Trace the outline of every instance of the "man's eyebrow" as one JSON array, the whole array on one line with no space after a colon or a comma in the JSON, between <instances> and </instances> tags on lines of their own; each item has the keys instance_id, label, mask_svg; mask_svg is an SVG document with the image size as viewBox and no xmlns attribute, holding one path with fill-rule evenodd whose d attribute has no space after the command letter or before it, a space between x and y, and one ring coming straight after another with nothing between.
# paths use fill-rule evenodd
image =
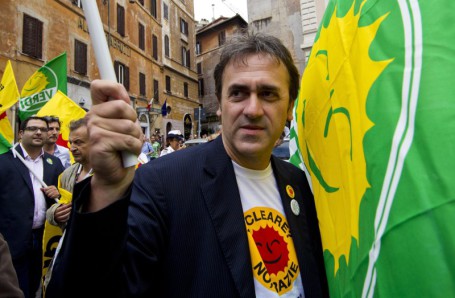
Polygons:
<instances>
[{"instance_id":1,"label":"man's eyebrow","mask_svg":"<svg viewBox=\"0 0 455 298\"><path fill-rule=\"evenodd\" d=\"M273 85L267 84L259 84L261 85L257 86L257 89L262 91L266 90L264 91L277 91L281 90L280 86Z\"/></svg>"},{"instance_id":2,"label":"man's eyebrow","mask_svg":"<svg viewBox=\"0 0 455 298\"><path fill-rule=\"evenodd\" d=\"M240 90L244 91L245 90L249 90L249 87L247 85L239 84L234 84L229 86L228 91L236 90Z\"/></svg>"},{"instance_id":3,"label":"man's eyebrow","mask_svg":"<svg viewBox=\"0 0 455 298\"><path fill-rule=\"evenodd\" d=\"M263 90L270 91L278 91L282 89L279 86L267 84L260 84L255 87L256 90L265 91ZM249 90L247 91L251 90L249 86L241 84L234 84L230 86L229 85L228 91L237 90L242 90L240 91Z\"/></svg>"}]
</instances>

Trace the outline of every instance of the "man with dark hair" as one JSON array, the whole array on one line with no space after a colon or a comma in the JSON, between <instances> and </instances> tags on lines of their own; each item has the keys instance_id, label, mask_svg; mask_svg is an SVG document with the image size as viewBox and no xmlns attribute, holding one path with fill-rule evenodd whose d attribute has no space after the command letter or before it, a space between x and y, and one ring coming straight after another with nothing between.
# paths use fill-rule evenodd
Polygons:
<instances>
[{"instance_id":1,"label":"man with dark hair","mask_svg":"<svg viewBox=\"0 0 455 298\"><path fill-rule=\"evenodd\" d=\"M123 169L118 151L129 150L136 153L140 152L140 127L135 123L137 115L130 107L128 94L122 85L106 81L93 81L91 85L94 105L89 113L89 123L93 177L76 186L75 212L67 228L67 237L57 262L47 297L77 297L89 293L94 296L123 297L327 297L328 293L317 216L313 197L304 173L295 166L271 156L273 145L280 135L287 120L291 120L294 101L297 96L299 77L289 52L277 38L262 35L236 37L223 48L220 61L214 73L223 127L221 135L213 141L162 157L139 168L134 176L134 169ZM122 100L109 101L109 98L117 98Z\"/></svg>"},{"instance_id":2,"label":"man with dark hair","mask_svg":"<svg viewBox=\"0 0 455 298\"><path fill-rule=\"evenodd\" d=\"M35 292L39 289L42 269L42 240L46 209L60 196L56 187L59 175L63 172L63 166L58 158L43 151L43 145L47 137L48 125L44 118L32 116L21 123L20 130L21 143L15 147L18 156L14 156L12 151L0 155L0 232L8 243L20 286L26 297L35 297ZM40 181L44 181L48 187L44 187ZM20 160L20 156L24 159L24 163Z\"/></svg>"},{"instance_id":3,"label":"man with dark hair","mask_svg":"<svg viewBox=\"0 0 455 298\"><path fill-rule=\"evenodd\" d=\"M71 165L70 158L69 150L66 148L57 144L56 143L58 139L60 132L61 124L59 118L55 116L46 116L45 119L47 120L49 129L46 140L43 147L44 151L59 158L61 160L62 164L65 169Z\"/></svg>"},{"instance_id":4,"label":"man with dark hair","mask_svg":"<svg viewBox=\"0 0 455 298\"><path fill-rule=\"evenodd\" d=\"M75 184L90 176L92 172L89 159L89 141L87 129L87 124L86 117L70 122L69 129L69 137L70 149L75 161L76 162L64 171L60 179L60 187L66 190L70 193L72 193ZM47 210L46 217L49 223L53 225L59 226L63 229L70 216L71 210L71 204L64 204L56 203Z\"/></svg>"}]
</instances>

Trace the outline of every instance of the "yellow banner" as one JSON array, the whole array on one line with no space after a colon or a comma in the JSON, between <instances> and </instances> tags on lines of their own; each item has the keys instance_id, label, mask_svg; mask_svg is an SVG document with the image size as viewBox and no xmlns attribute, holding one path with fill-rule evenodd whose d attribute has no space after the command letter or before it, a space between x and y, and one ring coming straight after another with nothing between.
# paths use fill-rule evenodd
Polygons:
<instances>
[{"instance_id":1,"label":"yellow banner","mask_svg":"<svg viewBox=\"0 0 455 298\"><path fill-rule=\"evenodd\" d=\"M12 106L18 101L20 95L18 89L13 71L10 60L8 60L0 85L0 115Z\"/></svg>"}]
</instances>

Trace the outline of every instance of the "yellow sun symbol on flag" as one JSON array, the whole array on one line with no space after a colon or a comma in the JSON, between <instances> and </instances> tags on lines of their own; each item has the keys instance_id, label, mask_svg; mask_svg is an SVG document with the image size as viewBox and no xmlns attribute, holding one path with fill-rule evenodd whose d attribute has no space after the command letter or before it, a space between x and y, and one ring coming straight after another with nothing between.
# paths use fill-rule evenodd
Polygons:
<instances>
[{"instance_id":1,"label":"yellow sun symbol on flag","mask_svg":"<svg viewBox=\"0 0 455 298\"><path fill-rule=\"evenodd\" d=\"M340 258L344 256L349 264L349 254L353 237L359 242L359 212L361 199L369 185L366 174L366 165L363 147L363 139L367 131L374 125L367 116L366 107L368 93L372 85L391 61L373 61L369 55L370 46L382 22L387 18L386 14L367 26L359 27L360 12L365 1L361 5L359 12L355 15L355 0L345 16L337 17L337 8L333 13L327 28L322 26L318 38L313 47L302 81L296 113L299 147L306 164L311 174L324 250L329 250L335 260L335 274L339 267Z\"/></svg>"},{"instance_id":2,"label":"yellow sun symbol on flag","mask_svg":"<svg viewBox=\"0 0 455 298\"><path fill-rule=\"evenodd\" d=\"M22 97L29 96L40 92L46 88L46 87L49 83L45 74L39 71L37 71L33 76L28 79L23 88L21 94Z\"/></svg>"}]
</instances>

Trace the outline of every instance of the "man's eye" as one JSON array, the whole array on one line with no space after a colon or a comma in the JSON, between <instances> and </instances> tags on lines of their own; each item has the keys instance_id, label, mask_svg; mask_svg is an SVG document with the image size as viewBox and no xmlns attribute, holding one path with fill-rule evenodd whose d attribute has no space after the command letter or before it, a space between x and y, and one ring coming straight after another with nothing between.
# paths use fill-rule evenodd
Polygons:
<instances>
[{"instance_id":1,"label":"man's eye","mask_svg":"<svg viewBox=\"0 0 455 298\"><path fill-rule=\"evenodd\" d=\"M274 100L280 97L278 95L276 92L270 91L263 91L260 93L260 97L261 97L268 100Z\"/></svg>"},{"instance_id":2,"label":"man's eye","mask_svg":"<svg viewBox=\"0 0 455 298\"><path fill-rule=\"evenodd\" d=\"M276 94L270 91L262 91L261 94L263 97L270 97L275 95Z\"/></svg>"},{"instance_id":3,"label":"man's eye","mask_svg":"<svg viewBox=\"0 0 455 298\"><path fill-rule=\"evenodd\" d=\"M230 97L236 99L240 99L244 97L245 97L245 92L244 92L240 90L234 90L230 93Z\"/></svg>"}]
</instances>

